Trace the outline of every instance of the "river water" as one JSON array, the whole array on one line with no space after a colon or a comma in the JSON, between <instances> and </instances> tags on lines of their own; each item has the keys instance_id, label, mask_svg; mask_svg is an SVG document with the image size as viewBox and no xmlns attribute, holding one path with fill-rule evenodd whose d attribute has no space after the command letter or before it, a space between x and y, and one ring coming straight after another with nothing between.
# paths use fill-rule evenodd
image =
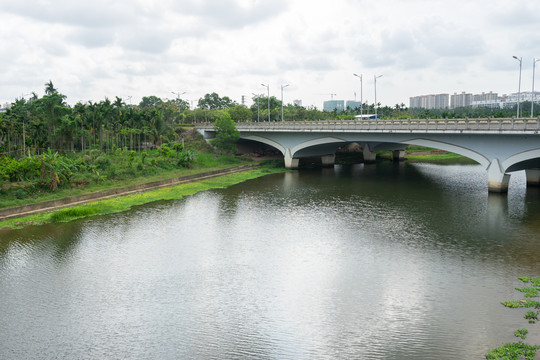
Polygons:
<instances>
[{"instance_id":1,"label":"river water","mask_svg":"<svg viewBox=\"0 0 540 360\"><path fill-rule=\"evenodd\" d=\"M514 329L529 327L529 343L540 343L537 329L523 320L523 311L504 308L499 302L519 298L517 276L540 276L540 191L526 188L524 173L513 174L508 195L488 195L485 171L475 165L386 164L343 166L270 175L224 189L199 193L186 199L148 204L123 213L60 224L36 226L18 231L0 231L0 359L480 359L491 348L513 340Z\"/></svg>"}]
</instances>

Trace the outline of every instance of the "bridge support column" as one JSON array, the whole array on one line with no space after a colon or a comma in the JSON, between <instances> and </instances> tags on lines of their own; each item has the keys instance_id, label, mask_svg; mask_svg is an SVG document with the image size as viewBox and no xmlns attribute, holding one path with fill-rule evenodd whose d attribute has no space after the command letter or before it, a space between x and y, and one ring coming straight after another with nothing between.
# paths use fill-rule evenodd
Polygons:
<instances>
[{"instance_id":1,"label":"bridge support column","mask_svg":"<svg viewBox=\"0 0 540 360\"><path fill-rule=\"evenodd\" d=\"M540 187L540 169L536 168L537 169L527 169L525 170L526 172L527 186L538 187Z\"/></svg>"},{"instance_id":2,"label":"bridge support column","mask_svg":"<svg viewBox=\"0 0 540 360\"><path fill-rule=\"evenodd\" d=\"M297 169L299 166L299 159L297 158L293 158L291 153L290 149L286 149L286 151L284 155L285 168L290 169Z\"/></svg>"},{"instance_id":3,"label":"bridge support column","mask_svg":"<svg viewBox=\"0 0 540 360\"><path fill-rule=\"evenodd\" d=\"M405 150L393 150L392 153L393 157L393 161L397 162L406 160L405 159Z\"/></svg>"},{"instance_id":4,"label":"bridge support column","mask_svg":"<svg viewBox=\"0 0 540 360\"><path fill-rule=\"evenodd\" d=\"M364 144L362 147L364 162L365 163L372 163L376 161L376 153L370 151L369 146L368 144Z\"/></svg>"},{"instance_id":5,"label":"bridge support column","mask_svg":"<svg viewBox=\"0 0 540 360\"><path fill-rule=\"evenodd\" d=\"M504 173L501 167L498 159L493 159L488 168L488 191L496 193L504 193L508 191L508 186L510 175L506 173Z\"/></svg>"},{"instance_id":6,"label":"bridge support column","mask_svg":"<svg viewBox=\"0 0 540 360\"><path fill-rule=\"evenodd\" d=\"M333 155L325 155L321 157L322 166L325 167L333 167L335 162L335 154L331 154Z\"/></svg>"}]
</instances>

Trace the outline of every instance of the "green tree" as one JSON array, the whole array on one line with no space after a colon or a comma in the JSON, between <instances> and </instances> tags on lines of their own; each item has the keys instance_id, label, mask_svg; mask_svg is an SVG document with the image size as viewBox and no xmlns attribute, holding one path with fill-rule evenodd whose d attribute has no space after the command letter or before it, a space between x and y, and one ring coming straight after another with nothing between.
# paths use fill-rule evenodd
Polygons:
<instances>
[{"instance_id":1,"label":"green tree","mask_svg":"<svg viewBox=\"0 0 540 360\"><path fill-rule=\"evenodd\" d=\"M247 106L243 105L235 105L237 106L229 107L228 111L233 121L237 122L242 121L246 121L250 120L252 116L252 112Z\"/></svg>"},{"instance_id":2,"label":"green tree","mask_svg":"<svg viewBox=\"0 0 540 360\"><path fill-rule=\"evenodd\" d=\"M155 108L161 106L161 105L163 102L163 100L156 96L144 96L139 104L139 107L143 108L148 107L153 107Z\"/></svg>"},{"instance_id":3,"label":"green tree","mask_svg":"<svg viewBox=\"0 0 540 360\"><path fill-rule=\"evenodd\" d=\"M216 138L211 141L213 145L220 149L227 151L234 152L236 151L236 143L240 136L240 134L236 127L235 123L226 111L222 116L217 119L214 124L214 129L216 132Z\"/></svg>"},{"instance_id":4,"label":"green tree","mask_svg":"<svg viewBox=\"0 0 540 360\"><path fill-rule=\"evenodd\" d=\"M228 108L237 104L228 97L227 96L221 97L216 93L214 92L210 94L205 94L204 97L198 100L198 107L201 109L224 109Z\"/></svg>"}]
</instances>

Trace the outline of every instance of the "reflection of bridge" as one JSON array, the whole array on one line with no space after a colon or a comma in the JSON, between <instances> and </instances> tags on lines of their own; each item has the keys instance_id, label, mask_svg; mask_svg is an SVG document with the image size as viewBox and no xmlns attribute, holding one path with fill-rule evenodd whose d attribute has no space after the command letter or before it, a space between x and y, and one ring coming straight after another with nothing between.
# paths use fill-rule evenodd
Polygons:
<instances>
[{"instance_id":1,"label":"reflection of bridge","mask_svg":"<svg viewBox=\"0 0 540 360\"><path fill-rule=\"evenodd\" d=\"M297 168L301 157L321 156L323 165L333 165L337 149L353 142L361 145L365 162L375 161L376 151L391 150L395 160L403 159L405 148L409 145L425 146L453 152L475 160L487 170L489 192L507 192L510 172L526 169L528 185L540 185L540 117L535 119L494 119L454 119L343 121L241 123L237 125L241 138L271 145L283 153L286 168ZM216 135L212 124L198 125L199 130L208 140Z\"/></svg>"}]
</instances>

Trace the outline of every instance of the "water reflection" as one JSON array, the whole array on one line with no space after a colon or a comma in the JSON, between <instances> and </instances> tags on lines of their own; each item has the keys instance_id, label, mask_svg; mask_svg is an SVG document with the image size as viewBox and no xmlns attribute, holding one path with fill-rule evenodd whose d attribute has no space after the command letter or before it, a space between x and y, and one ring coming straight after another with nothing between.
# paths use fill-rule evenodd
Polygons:
<instances>
[{"instance_id":1,"label":"water reflection","mask_svg":"<svg viewBox=\"0 0 540 360\"><path fill-rule=\"evenodd\" d=\"M539 255L540 200L538 191L520 185L519 173L508 196L487 195L484 170L474 166L444 166L382 163L284 173L253 180L226 189L204 192L182 200L153 203L127 212L70 223L37 227L0 233L0 326L3 330L0 358L77 358L84 354L89 358L264 358L479 359L488 348L513 339L512 330L524 326L520 317L500 306L500 301L512 297L516 276L540 274Z\"/></svg>"}]
</instances>

